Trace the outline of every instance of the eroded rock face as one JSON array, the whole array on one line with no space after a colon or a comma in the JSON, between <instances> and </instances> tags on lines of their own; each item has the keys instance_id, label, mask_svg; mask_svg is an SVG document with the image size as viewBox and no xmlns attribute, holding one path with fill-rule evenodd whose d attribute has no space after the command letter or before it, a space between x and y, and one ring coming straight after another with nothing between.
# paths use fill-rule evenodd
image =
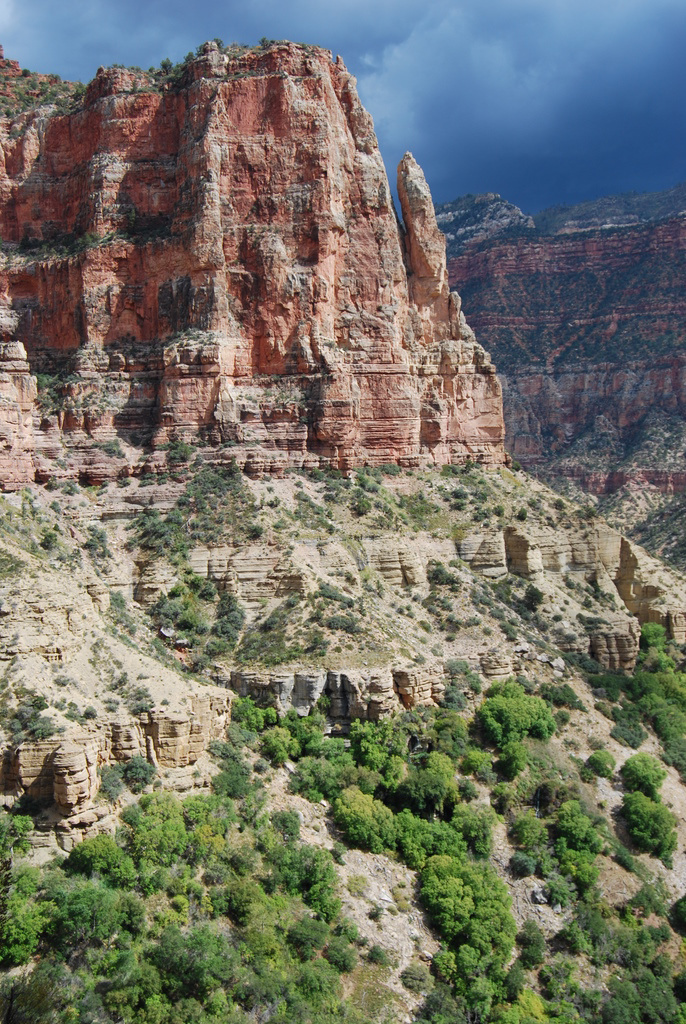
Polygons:
<instances>
[{"instance_id":1,"label":"eroded rock face","mask_svg":"<svg viewBox=\"0 0 686 1024\"><path fill-rule=\"evenodd\" d=\"M39 480L51 477L60 441L68 442L59 474L94 479L131 470L137 459L108 461L93 453L90 439L139 438L161 445L174 435L260 446L260 470L310 458L344 468L367 463L476 460L486 464L504 463L501 388L487 354L477 345L448 286L444 245L424 176L409 153L399 167L399 186L405 224L402 239L370 116L360 105L353 77L326 50L286 44L231 57L212 49L187 66L184 86L177 91L151 91L144 76L119 69L99 70L78 112L58 117L35 111L25 115L21 138L0 137L0 231L5 241L26 244L0 265L0 296L5 298L4 337L25 347L32 372L59 373L63 380L50 407L34 408L33 440L25 419L32 385L18 386L14 369L5 417L8 445L21 454L22 474L31 476L31 447ZM93 244L70 256L33 253L27 247L87 236ZM0 459L0 478L7 487L18 483Z\"/></svg>"},{"instance_id":2,"label":"eroded rock face","mask_svg":"<svg viewBox=\"0 0 686 1024\"><path fill-rule=\"evenodd\" d=\"M608 611L596 626L586 624L583 637L573 636L564 627L556 631L555 642L562 650L577 650L589 653L605 667L632 671L637 657L641 623L659 622L678 643L683 643L686 636L686 594L678 577L617 531L602 523L563 531L547 527L510 526L502 530L469 533L460 543L460 557L481 575L493 578L503 577L509 572L545 588L547 583L557 587L565 578L590 582L610 596L620 598L621 604L616 611ZM492 674L488 666L481 665L486 675Z\"/></svg>"},{"instance_id":3,"label":"eroded rock face","mask_svg":"<svg viewBox=\"0 0 686 1024\"><path fill-rule=\"evenodd\" d=\"M189 713L174 713L159 709L144 713L139 718L107 722L82 735L76 734L64 740L54 739L24 742L13 749L6 750L0 765L0 802L11 804L24 794L44 804L53 804L64 819L73 820L75 828L92 823L84 812L91 806L100 786L98 768L108 764L124 763L137 755L162 768L182 768L195 764L212 740L223 738L230 718L231 693L216 690L211 693L193 696Z\"/></svg>"},{"instance_id":4,"label":"eroded rock face","mask_svg":"<svg viewBox=\"0 0 686 1024\"><path fill-rule=\"evenodd\" d=\"M0 479L5 486L15 488L34 479L34 460L33 409L37 397L36 380L31 375L25 348L20 342L0 342ZM0 330L12 329L15 323L6 307L0 306Z\"/></svg>"},{"instance_id":5,"label":"eroded rock face","mask_svg":"<svg viewBox=\"0 0 686 1024\"><path fill-rule=\"evenodd\" d=\"M329 700L328 718L335 723L347 725L351 719L376 721L395 712L421 705L433 705L439 701L445 689L443 669L436 666L417 668L326 669L303 671L287 671L263 672L239 669L232 671L230 681L232 688L242 696L251 696L261 703L275 705L281 716L294 707L299 714L306 715L313 709L321 696Z\"/></svg>"}]
</instances>

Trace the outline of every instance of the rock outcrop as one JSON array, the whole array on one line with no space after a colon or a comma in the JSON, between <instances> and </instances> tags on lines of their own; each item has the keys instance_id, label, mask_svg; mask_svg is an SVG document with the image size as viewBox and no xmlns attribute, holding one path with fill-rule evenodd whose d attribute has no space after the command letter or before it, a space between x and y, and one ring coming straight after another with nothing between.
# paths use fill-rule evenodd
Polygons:
<instances>
[{"instance_id":1,"label":"rock outcrop","mask_svg":"<svg viewBox=\"0 0 686 1024\"><path fill-rule=\"evenodd\" d=\"M590 654L605 667L633 671L638 651L640 624L653 621L662 625L678 644L686 642L686 619L683 587L679 578L620 533L603 524L562 530L549 527L509 526L504 529L470 533L460 541L460 556L479 575L497 579L512 573L541 587L571 585L572 595L578 582L589 583L617 603L616 610L604 611L602 617L584 615L583 608L579 608L578 618L583 627L580 636L569 632L569 623L556 631L555 642L562 650L575 650ZM485 664L485 674L497 674ZM557 601L552 593L549 600Z\"/></svg>"},{"instance_id":2,"label":"rock outcrop","mask_svg":"<svg viewBox=\"0 0 686 1024\"><path fill-rule=\"evenodd\" d=\"M0 437L17 464L12 472L0 458L0 481L9 488L35 475L40 480L78 476L91 482L139 471L140 445L163 445L173 437L235 443L238 464L250 462L252 445L260 445L258 472L290 462L348 467L364 464L477 461L491 465L504 463L501 389L492 364L463 319L459 298L449 292L444 245L424 176L409 153L399 167L399 190L405 223L399 228L370 116L359 103L354 80L341 61L314 47L286 44L229 54L208 43L203 54L186 65L182 81L162 86L151 75L119 69L99 70L80 107L63 116L46 107L20 115L11 133L0 134L0 232L5 244L0 266L0 317L7 379L0 377ZM43 375L38 403L21 357L23 344L31 371ZM125 447L109 458L92 446L116 439Z\"/></svg>"},{"instance_id":3,"label":"rock outcrop","mask_svg":"<svg viewBox=\"0 0 686 1024\"><path fill-rule=\"evenodd\" d=\"M138 755L161 768L182 768L195 764L212 740L223 738L230 718L231 693L215 690L212 694L195 696L188 714L172 713L159 709L144 713L137 719L107 721L82 734L76 733L67 739L28 740L5 751L0 764L0 803L9 804L23 796L47 805L53 804L63 819L79 818L92 804L100 788L99 767L110 764L123 763Z\"/></svg>"},{"instance_id":4,"label":"rock outcrop","mask_svg":"<svg viewBox=\"0 0 686 1024\"><path fill-rule=\"evenodd\" d=\"M446 688L442 666L431 667L350 669L264 672L239 669L232 671L230 678L230 686L242 696L250 696L263 704L275 705L280 715L294 707L299 714L307 715L322 697L328 700L327 716L334 725L348 725L351 719L377 721L395 712L421 705L433 705L439 700Z\"/></svg>"},{"instance_id":5,"label":"rock outcrop","mask_svg":"<svg viewBox=\"0 0 686 1024\"><path fill-rule=\"evenodd\" d=\"M36 380L31 374L25 347L19 342L0 342L0 479L4 487L14 488L34 479L34 462L33 458L34 444L33 421L34 406L37 397Z\"/></svg>"}]
</instances>

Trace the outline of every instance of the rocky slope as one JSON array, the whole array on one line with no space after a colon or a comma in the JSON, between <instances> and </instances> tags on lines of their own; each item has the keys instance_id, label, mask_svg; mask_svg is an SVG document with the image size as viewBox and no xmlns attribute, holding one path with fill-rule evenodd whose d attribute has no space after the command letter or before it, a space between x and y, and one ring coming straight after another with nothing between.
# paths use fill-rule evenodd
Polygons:
<instances>
[{"instance_id":1,"label":"rocky slope","mask_svg":"<svg viewBox=\"0 0 686 1024\"><path fill-rule=\"evenodd\" d=\"M408 153L397 172L404 222L399 228L370 116L359 103L353 77L326 50L289 44L224 51L208 43L201 55L186 62L173 79L121 69L101 70L69 114L43 106L0 124L0 230L3 240L0 287L3 452L0 473L6 487L53 476L92 479L137 471L142 451L177 438L260 447L262 464L329 464L342 468L366 463L475 460L491 464L504 463L501 389L492 366L461 315L459 298L449 292L444 247L423 173ZM116 440L123 461L107 465L94 445ZM38 373L38 395L30 379Z\"/></svg>"},{"instance_id":2,"label":"rocky slope","mask_svg":"<svg viewBox=\"0 0 686 1024\"><path fill-rule=\"evenodd\" d=\"M534 919L555 950L560 932L573 926L578 907L549 898L547 884L513 869L520 850L509 824L543 793L545 819L553 822L562 801L579 795L604 837L597 878L607 914L618 914L646 879L658 878L669 901L681 896L685 884L683 784L671 766L663 797L678 814L679 849L670 870L638 850L616 862L628 840L621 826L621 784L583 775L583 761L600 748L622 766L632 752L619 728L626 707L609 703L605 686L635 669L641 621L665 625L675 654L686 642L686 584L621 535L521 472L453 466L423 471L363 470L348 479L338 472L302 471L250 480L226 460L230 491L210 450L197 446L167 481L128 479L93 487L33 485L0 498L0 794L6 808L33 815L29 857L51 877L66 854L90 838L124 834L136 819L135 794L110 790L112 776L142 762L157 772L145 798L176 791L193 807L212 806L212 781L240 735L254 748L259 739L231 719L237 697L251 696L258 708L273 709L283 722L293 708L304 723L320 721L329 737L345 736L357 719L371 730L392 718L413 736L433 717L463 731L488 698L488 685L508 680L555 703L557 731L547 744L531 739L525 748L528 766L519 781L503 784L472 725L470 734L476 770L458 757L460 786L466 787L460 813L486 823L491 870L504 882L517 928ZM297 815L302 842L337 855L333 890L369 947L387 950L384 970L370 975L364 959L347 989L362 1006L361 1020L384 1020L384 1006L403 1022L417 1019L420 995L404 991L403 972L438 955L440 943L418 899L422 873L376 852L343 849L331 802L293 790L313 756L276 770L250 751L253 784L262 779L266 793L257 807L238 802L247 821L228 832L233 858L246 851L252 828L285 811ZM185 917L174 871L165 893L145 894L147 919L182 928L220 913L219 892ZM659 754L656 737L640 729L632 743ZM607 980L578 960L585 986ZM526 982L533 991L546 993L543 974Z\"/></svg>"},{"instance_id":3,"label":"rocky slope","mask_svg":"<svg viewBox=\"0 0 686 1024\"><path fill-rule=\"evenodd\" d=\"M169 787L207 786L210 769L204 755L211 741L224 735L232 692L274 707L281 716L294 707L301 716L325 705L330 729L346 731L353 719L376 721L405 709L438 703L451 683L451 665L493 680L532 670L543 679L574 678L574 664L592 661L609 669L632 671L637 657L639 622L659 622L678 644L686 642L686 587L682 580L601 521L588 522L577 509L521 474L466 469L411 475L365 471L352 480L317 472L251 481L226 461L231 488L222 490L223 470L197 448L195 460L176 467L173 480L106 484L97 492L67 483L61 489L37 487L8 495L0 504L0 660L5 665L0 696L5 717L0 789L7 805L27 797L53 807L45 821L65 845L102 828L109 811L97 798L102 767L126 763L138 755L167 773ZM225 513L207 516L202 495Z\"/></svg>"}]
</instances>

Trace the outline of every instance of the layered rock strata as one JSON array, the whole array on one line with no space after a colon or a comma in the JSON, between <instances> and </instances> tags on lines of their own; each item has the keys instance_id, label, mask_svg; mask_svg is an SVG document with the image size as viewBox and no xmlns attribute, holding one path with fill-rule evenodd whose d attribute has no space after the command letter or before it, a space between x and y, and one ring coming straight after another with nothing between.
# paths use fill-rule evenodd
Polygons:
<instances>
[{"instance_id":1,"label":"layered rock strata","mask_svg":"<svg viewBox=\"0 0 686 1024\"><path fill-rule=\"evenodd\" d=\"M617 606L586 622L583 636L576 635L564 621L554 637L558 648L590 654L605 667L632 671L635 665L640 635L640 624L650 622L662 624L678 644L686 642L686 611L683 588L679 578L618 532L603 523L562 531L555 528L512 526L503 529L469 533L460 543L460 556L477 574L494 579L513 573L545 589L569 584L573 589L579 581L589 583L609 596Z\"/></svg>"},{"instance_id":2,"label":"layered rock strata","mask_svg":"<svg viewBox=\"0 0 686 1024\"><path fill-rule=\"evenodd\" d=\"M0 328L14 349L0 351L0 371L6 366L8 401L0 406L4 452L22 454L12 475L0 458L0 479L9 487L27 479L75 475L88 479L133 472L143 443L161 444L178 437L260 446L263 469L273 459L338 466L475 460L487 464L504 463L501 390L492 364L463 319L459 297L449 290L443 241L423 174L409 153L401 162L397 182L405 224L399 227L372 123L341 60L313 47L282 44L231 56L208 43L202 56L187 64L181 86L156 88L152 77L121 69L99 70L80 108L60 117L47 108L20 115L11 133L0 124L0 231L5 245L0 270ZM32 384L21 384L20 345L24 346L32 372L44 374L31 428L26 419ZM122 457L105 460L91 446L119 437Z\"/></svg>"},{"instance_id":3,"label":"layered rock strata","mask_svg":"<svg viewBox=\"0 0 686 1024\"><path fill-rule=\"evenodd\" d=\"M261 703L274 704L281 715L291 708L306 716L323 696L329 700L327 716L334 725L349 724L351 719L375 721L401 710L423 705L434 705L446 690L442 665L431 667L394 668L390 667L354 670L344 669L336 670L318 669L314 670L265 672L238 669L231 672L230 686L242 696L251 696Z\"/></svg>"},{"instance_id":4,"label":"layered rock strata","mask_svg":"<svg viewBox=\"0 0 686 1024\"><path fill-rule=\"evenodd\" d=\"M78 815L92 803L100 788L98 769L104 765L125 762L139 755L161 768L182 768L196 763L211 741L223 738L230 716L231 694L215 690L211 695L193 697L189 713L170 713L160 709L144 713L137 719L107 721L89 731L69 737L25 742L6 750L0 764L0 800L6 805L25 795L36 801L55 805L62 816L68 818Z\"/></svg>"},{"instance_id":5,"label":"layered rock strata","mask_svg":"<svg viewBox=\"0 0 686 1024\"><path fill-rule=\"evenodd\" d=\"M682 423L686 416L684 336L686 260L686 224L683 187L666 193L637 197L610 199L568 210L544 211L533 221L497 218L490 197L473 197L460 222L467 220L466 230L453 230L456 203L439 208L439 222L448 232L450 282L460 291L470 322L497 362L503 379L507 447L521 462L580 479L584 486L598 494L622 485L614 470L631 476L645 472L680 471L679 459L666 466L648 448L641 452L641 432L656 409ZM660 488L673 486L663 473L656 485Z\"/></svg>"}]
</instances>

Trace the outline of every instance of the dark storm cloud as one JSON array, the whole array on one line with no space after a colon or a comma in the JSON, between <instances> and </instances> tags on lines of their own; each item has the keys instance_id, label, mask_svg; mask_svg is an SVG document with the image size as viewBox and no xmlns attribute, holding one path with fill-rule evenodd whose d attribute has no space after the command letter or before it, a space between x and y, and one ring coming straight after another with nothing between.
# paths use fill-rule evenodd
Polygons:
<instances>
[{"instance_id":1,"label":"dark storm cloud","mask_svg":"<svg viewBox=\"0 0 686 1024\"><path fill-rule=\"evenodd\" d=\"M115 3L35 0L0 0L0 37L8 54L27 66L87 81L100 63L157 64L164 55L177 60L207 37L253 43L263 36L319 43L341 54L358 77L361 97L373 114L390 175L405 149L411 149L423 166L437 200L447 200L465 192L497 191L529 210L618 191L661 189L686 178L685 86L686 4L681 0L378 0L340 0L335 4L298 0L253 0L252 4L178 0L119 0Z\"/></svg>"}]
</instances>

